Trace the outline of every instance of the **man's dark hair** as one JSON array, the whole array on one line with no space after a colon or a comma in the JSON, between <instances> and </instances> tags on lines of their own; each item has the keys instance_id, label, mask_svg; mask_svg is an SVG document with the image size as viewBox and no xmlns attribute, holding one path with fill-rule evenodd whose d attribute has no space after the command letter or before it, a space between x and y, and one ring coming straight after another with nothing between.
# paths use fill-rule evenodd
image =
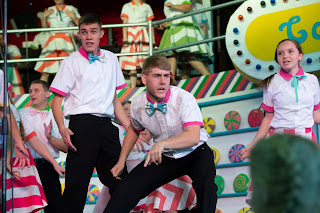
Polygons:
<instances>
[{"instance_id":1,"label":"man's dark hair","mask_svg":"<svg viewBox=\"0 0 320 213\"><path fill-rule=\"evenodd\" d=\"M48 91L49 90L49 86L48 83L42 80L38 79L37 79L33 81L32 81L30 85L35 84L41 84L43 86L44 90L44 91Z\"/></svg>"},{"instance_id":2,"label":"man's dark hair","mask_svg":"<svg viewBox=\"0 0 320 213\"><path fill-rule=\"evenodd\" d=\"M86 14L80 18L79 23L79 29L80 31L80 27L82 24L86 24L85 25L97 23L99 26L101 31L102 27L102 22L99 16L95 14L91 13L88 13Z\"/></svg>"}]
</instances>

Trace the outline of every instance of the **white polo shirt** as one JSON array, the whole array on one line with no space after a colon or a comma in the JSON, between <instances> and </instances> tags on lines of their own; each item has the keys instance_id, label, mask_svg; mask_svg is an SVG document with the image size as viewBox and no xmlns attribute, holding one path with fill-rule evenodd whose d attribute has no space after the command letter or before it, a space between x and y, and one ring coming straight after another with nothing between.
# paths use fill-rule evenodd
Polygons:
<instances>
[{"instance_id":1,"label":"white polo shirt","mask_svg":"<svg viewBox=\"0 0 320 213\"><path fill-rule=\"evenodd\" d=\"M71 5L63 5L60 11L62 12L59 12L59 8L56 6L52 6L48 8L48 10L52 9L54 12L50 15L48 16L47 21L50 26L50 28L66 27L70 27L73 26L73 21L67 14L66 16L65 10L67 9L70 11L74 11L76 17L79 18L80 18L80 13L79 15L78 9Z\"/></svg>"},{"instance_id":2,"label":"white polo shirt","mask_svg":"<svg viewBox=\"0 0 320 213\"><path fill-rule=\"evenodd\" d=\"M143 3L142 1L138 4L137 4L133 1L123 5L121 13L121 18L125 17L126 18L128 19L128 23L139 23L148 21L154 19L154 15L152 10L149 4Z\"/></svg>"},{"instance_id":3,"label":"white polo shirt","mask_svg":"<svg viewBox=\"0 0 320 213\"><path fill-rule=\"evenodd\" d=\"M191 125L201 125L200 134L200 140L198 145L188 148L183 149L165 150L164 155L174 158L180 158L186 156L199 146L206 142L208 139L208 135L206 131L203 127L204 126L201 112L196 100L189 92L174 86L170 86L165 98L159 102L167 102L167 113L165 114L158 110L155 110L154 114L150 117L147 113L145 107L148 101L153 103L148 97L147 93L145 92L134 98L131 105L131 120L133 127L136 131L142 131L146 129L150 132L155 143L166 139L175 137L184 132L184 127Z\"/></svg>"},{"instance_id":4,"label":"white polo shirt","mask_svg":"<svg viewBox=\"0 0 320 213\"><path fill-rule=\"evenodd\" d=\"M53 116L52 110L50 109L47 117L43 119L41 117L39 113L34 115L31 115L31 107L26 107L28 108L23 108L18 110L18 113L19 111L21 117L21 121L24 127L25 133L25 141L28 142L32 137L37 136L40 140L43 143L50 153L55 159L59 157L59 150L57 149L53 146L51 144L48 140L45 135L44 123L48 126L51 120L53 125L52 133L51 135L56 138L60 139L62 138L60 134L56 123ZM38 153L34 151L30 145L28 143L28 147L34 159L38 159L42 158Z\"/></svg>"},{"instance_id":5,"label":"white polo shirt","mask_svg":"<svg viewBox=\"0 0 320 213\"><path fill-rule=\"evenodd\" d=\"M166 18L170 18L175 16L184 14L184 12L171 8L164 6L164 13L166 17ZM174 5L181 5L186 3L190 3L191 5L191 1L189 0L168 0L164 2L164 4L168 2L172 3Z\"/></svg>"},{"instance_id":6,"label":"white polo shirt","mask_svg":"<svg viewBox=\"0 0 320 213\"><path fill-rule=\"evenodd\" d=\"M79 51L74 52L67 58L63 60L57 73L50 87L50 91L57 93L65 97L64 107L63 112L65 117L69 117L70 115L85 114L91 114L102 117L107 117L114 118L114 108L113 101L116 90L126 87L125 80L117 58L113 53L106 50L100 49L97 56L104 57L104 63L97 60L94 63L90 64L88 58L88 53L80 47Z\"/></svg>"},{"instance_id":7,"label":"white polo shirt","mask_svg":"<svg viewBox=\"0 0 320 213\"><path fill-rule=\"evenodd\" d=\"M319 83L317 77L312 74L302 72L303 71L301 67L297 74L298 75L306 75L306 78L299 80L298 95L299 102L296 102L296 98L295 89L291 85L292 79L292 75L289 74L282 70L274 76L270 83L269 87L263 91L263 100L262 107L265 111L270 112L274 112L274 116L272 121L270 125L274 128L286 128L290 129L311 128L314 123L313 115L313 111L319 110L320 106L320 96Z\"/></svg>"}]
</instances>

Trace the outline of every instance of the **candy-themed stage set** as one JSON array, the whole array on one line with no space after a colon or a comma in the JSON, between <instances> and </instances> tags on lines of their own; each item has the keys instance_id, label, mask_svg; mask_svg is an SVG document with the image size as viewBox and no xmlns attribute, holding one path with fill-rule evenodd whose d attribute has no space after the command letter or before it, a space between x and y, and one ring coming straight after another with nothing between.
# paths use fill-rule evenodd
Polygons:
<instances>
[{"instance_id":1,"label":"candy-themed stage set","mask_svg":"<svg viewBox=\"0 0 320 213\"><path fill-rule=\"evenodd\" d=\"M305 54L301 65L306 72L316 72L320 70L320 23L316 12L320 10L320 0L248 0L241 5L230 18L226 34L226 45L231 59L236 69L199 77L178 81L177 86L190 92L196 99L201 109L204 120L205 128L211 137L207 143L214 152L217 174L215 181L218 187L218 200L216 213L249 213L253 212L245 202L251 181L248 159L241 161L239 152L254 138L263 118L263 111L259 108L262 101L262 89L257 85L261 80L278 71L279 67L274 60L274 53L276 46L280 40L287 38L297 39L302 46ZM92 212L102 186L94 172L88 189L87 204L84 212ZM131 100L145 90L144 86L139 88L125 88L118 91L118 96L121 101ZM17 108L31 106L30 97L26 94L18 97L14 100ZM64 167L66 157L63 153L57 161ZM313 130L319 142L319 127L314 125ZM64 179L61 177L62 189L64 188ZM52 93L49 100L50 106L53 97Z\"/></svg>"},{"instance_id":2,"label":"candy-themed stage set","mask_svg":"<svg viewBox=\"0 0 320 213\"><path fill-rule=\"evenodd\" d=\"M235 70L231 70L206 76L188 79L177 82L178 86L184 88L196 97L203 114L205 128L211 137L208 142L208 144L214 152L217 171L217 176L215 181L218 186L218 203L217 208L223 213L228 213L247 212L248 205L245 202L247 192L250 185L250 178L248 160L241 162L239 153L242 148L250 142L256 133L258 126L261 122L263 113L258 109L262 100L262 90L254 83L248 81ZM87 202L84 212L92 212L103 185L100 182L94 170L88 189ZM132 89L130 88L120 90L118 94L120 100L131 100L137 95L146 89L144 87ZM30 105L30 97L26 94L15 99L15 105L19 108L25 107ZM65 167L66 154L60 153L61 157L57 160L62 167ZM212 85L207 91L203 91L203 83L208 83ZM60 178L62 190L64 189L64 178ZM48 100L50 105L53 97L53 93ZM202 94L207 98L200 98Z\"/></svg>"}]
</instances>

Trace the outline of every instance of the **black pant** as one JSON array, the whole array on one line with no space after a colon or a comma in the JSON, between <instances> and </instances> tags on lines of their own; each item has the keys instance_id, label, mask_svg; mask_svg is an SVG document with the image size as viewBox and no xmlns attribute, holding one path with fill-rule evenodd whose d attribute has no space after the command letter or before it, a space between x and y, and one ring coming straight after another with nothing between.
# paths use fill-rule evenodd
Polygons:
<instances>
[{"instance_id":1,"label":"black pant","mask_svg":"<svg viewBox=\"0 0 320 213\"><path fill-rule=\"evenodd\" d=\"M104 212L107 213L127 213L132 209L133 209L140 199L146 196L159 187L183 175L187 175L193 180L192 184L197 196L197 212L206 213L214 213L215 211L217 198L216 191L217 193L217 188L214 182L216 172L215 170L213 154L211 150L206 143L205 143L188 155L182 158L176 159L170 158L162 155L162 163L158 165L152 164L146 167L143 166L144 162L141 163L130 172L117 187L110 200Z\"/></svg>"},{"instance_id":2,"label":"black pant","mask_svg":"<svg viewBox=\"0 0 320 213\"><path fill-rule=\"evenodd\" d=\"M82 212L85 204L89 183L95 166L96 167L99 178L104 185L108 186L111 194L113 191L116 184L121 181L115 179L110 172L111 168L117 163L121 149L118 130L111 122L111 118L103 118L87 114L75 115L70 117L69 128L73 131L74 135L71 136L71 141L78 151L74 152L69 149L66 162L66 173L65 188L63 196L64 208L64 212L69 213L78 213ZM125 169L121 177L127 174Z\"/></svg>"},{"instance_id":3,"label":"black pant","mask_svg":"<svg viewBox=\"0 0 320 213\"><path fill-rule=\"evenodd\" d=\"M57 213L61 212L62 204L62 200L61 187L58 173L55 171L53 166L47 161L43 159L35 159L35 162L40 178L44 191L48 204L44 209L46 213Z\"/></svg>"}]
</instances>

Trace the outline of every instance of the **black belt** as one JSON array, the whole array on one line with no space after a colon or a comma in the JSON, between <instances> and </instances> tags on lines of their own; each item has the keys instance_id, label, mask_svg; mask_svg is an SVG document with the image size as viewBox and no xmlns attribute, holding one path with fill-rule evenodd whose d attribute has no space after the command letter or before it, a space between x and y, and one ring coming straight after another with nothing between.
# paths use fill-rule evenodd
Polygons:
<instances>
[{"instance_id":1,"label":"black belt","mask_svg":"<svg viewBox=\"0 0 320 213\"><path fill-rule=\"evenodd\" d=\"M46 160L42 158L37 158L39 159L34 159L36 165L37 164L43 164L47 161Z\"/></svg>"},{"instance_id":2,"label":"black belt","mask_svg":"<svg viewBox=\"0 0 320 213\"><path fill-rule=\"evenodd\" d=\"M102 124L105 123L111 123L111 118L107 117L101 117L90 114L79 114L77 115L70 115L70 121L73 120L81 119L86 120L92 120L97 121Z\"/></svg>"}]
</instances>

